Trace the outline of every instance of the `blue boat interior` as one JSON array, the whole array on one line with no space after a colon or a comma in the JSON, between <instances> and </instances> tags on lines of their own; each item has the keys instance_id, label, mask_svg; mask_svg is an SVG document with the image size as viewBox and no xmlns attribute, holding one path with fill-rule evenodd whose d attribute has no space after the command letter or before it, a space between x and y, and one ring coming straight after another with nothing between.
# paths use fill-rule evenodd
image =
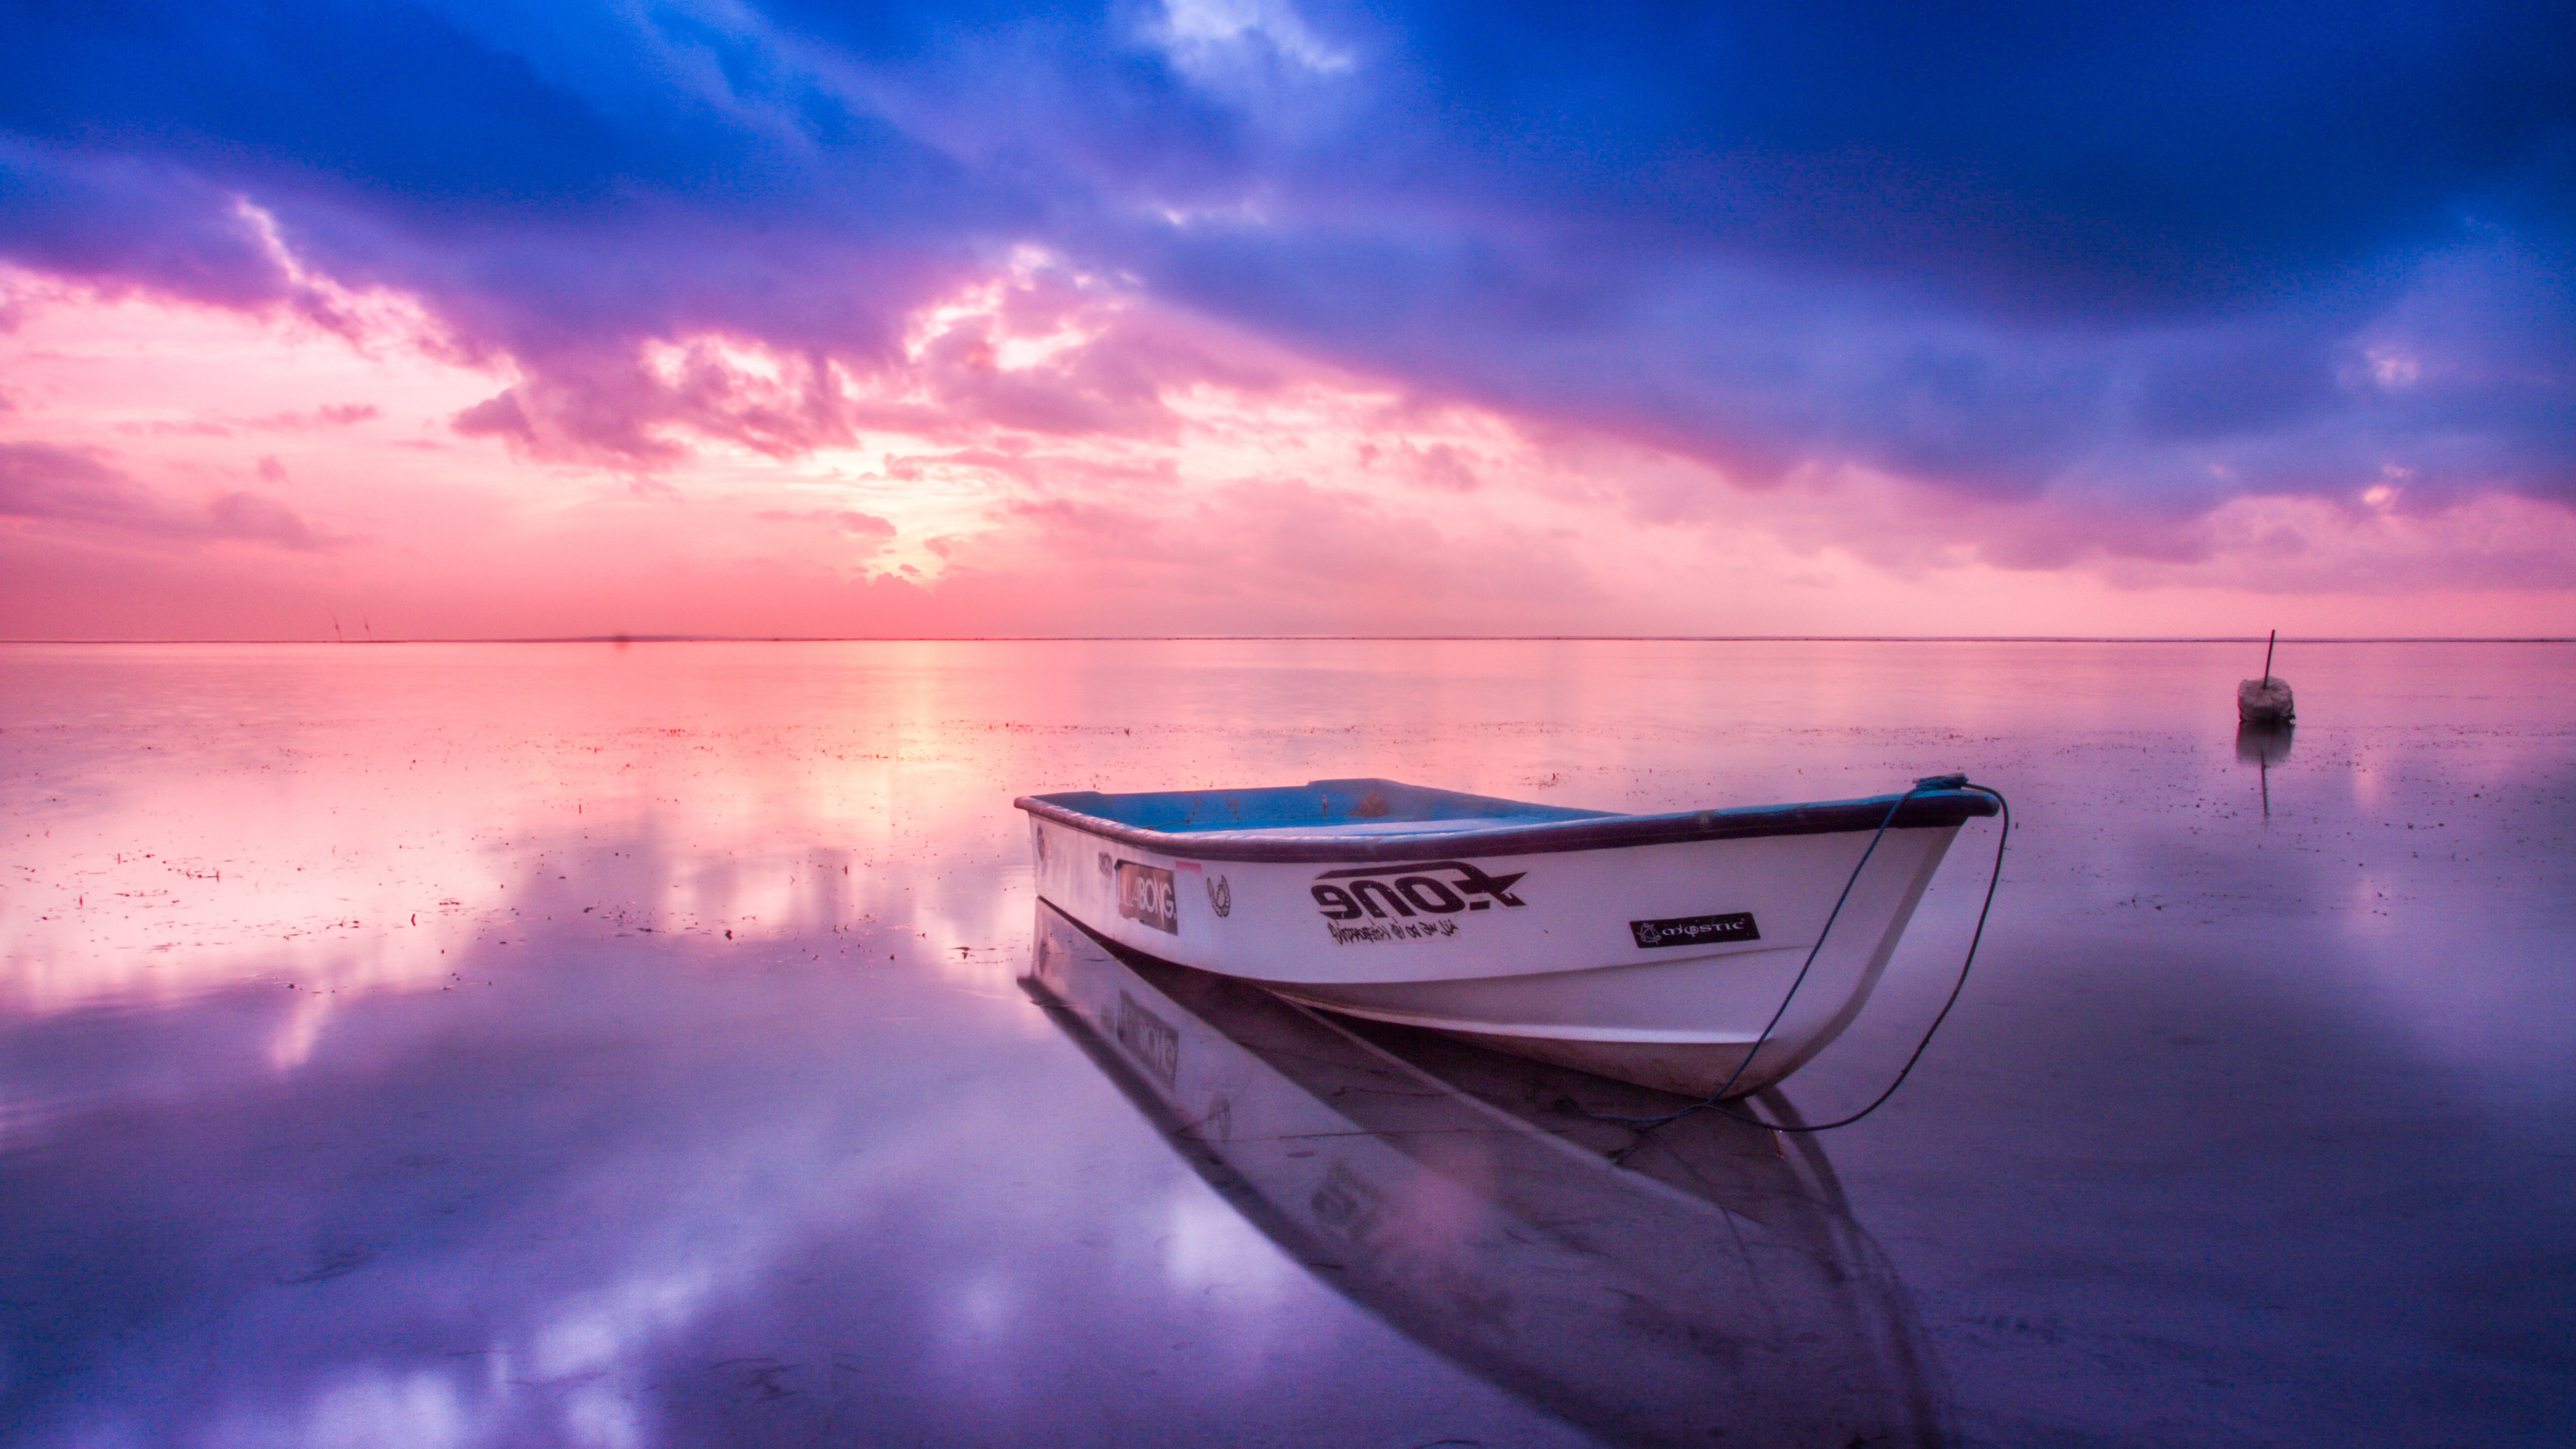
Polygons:
<instances>
[{"instance_id":1,"label":"blue boat interior","mask_svg":"<svg viewBox=\"0 0 2576 1449\"><path fill-rule=\"evenodd\" d=\"M1466 828L1482 828L1608 818L1611 813L1478 796L1378 779L1317 780L1301 787L1110 794L1088 791L1056 793L1035 797L1052 805L1134 828L1170 833L1261 831L1408 832L1408 827L1427 833Z\"/></svg>"}]
</instances>

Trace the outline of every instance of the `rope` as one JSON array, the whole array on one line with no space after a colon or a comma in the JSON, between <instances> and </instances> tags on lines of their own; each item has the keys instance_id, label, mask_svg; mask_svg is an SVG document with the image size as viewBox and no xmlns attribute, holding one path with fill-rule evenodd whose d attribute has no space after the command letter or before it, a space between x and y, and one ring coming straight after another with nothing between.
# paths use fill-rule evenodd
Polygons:
<instances>
[{"instance_id":1,"label":"rope","mask_svg":"<svg viewBox=\"0 0 2576 1449\"><path fill-rule=\"evenodd\" d=\"M1970 783L1963 774L1921 778L1892 804L1851 873L1797 975L1750 1050L1724 1083L1702 1101L1657 1117L1636 1117L1586 1112L1588 1116L1646 1131L1704 1110L1783 1133L1805 1134L1831 1130L1857 1123L1888 1101L1907 1079L1961 995L1985 929L1999 881L2011 824L2010 804L1999 790ZM1971 942L1947 999L1892 1082L1864 1108L1842 1119L1821 1124L1787 1125L1728 1109L1722 1103L1769 1039L1803 985L1860 876L1903 805L1922 792L1938 789L1964 789L1992 797L2000 808L2000 825L1994 862Z\"/></svg>"}]
</instances>

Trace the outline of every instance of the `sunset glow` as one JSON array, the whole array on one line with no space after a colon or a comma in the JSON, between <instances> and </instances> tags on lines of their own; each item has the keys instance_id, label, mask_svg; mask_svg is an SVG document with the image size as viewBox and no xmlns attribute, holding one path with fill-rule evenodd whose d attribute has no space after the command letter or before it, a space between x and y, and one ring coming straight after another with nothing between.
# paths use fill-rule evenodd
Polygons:
<instances>
[{"instance_id":1,"label":"sunset glow","mask_svg":"<svg viewBox=\"0 0 2576 1449\"><path fill-rule=\"evenodd\" d=\"M2055 132L2211 198L2274 142L2196 140L2070 100L2011 136L1982 133L1982 197L1900 205L1812 156L1768 79L1738 76L1740 114L1692 118L1697 80L1615 22L1589 40L1607 76L1682 108L1578 112L1586 157L1555 156L1467 121L1469 104L1535 126L1557 112L1541 41L1477 80L1443 68L1469 21L1174 2L1157 12L971 23L930 12L874 37L783 12L555 7L544 20L433 7L418 17L454 54L376 111L318 70L308 97L236 107L222 81L150 95L106 73L20 77L0 123L0 550L0 635L57 639L1238 634L2564 634L2576 630L2570 289L2543 152L2565 106L2493 136L2427 142L2407 201L2322 164L2292 188L2309 208L2294 236L2271 206L2096 195L2050 168ZM1937 191L1940 129L1892 97L1844 100L1837 124ZM140 57L177 41L103 20L22 36L20 65L73 42ZM471 153L397 139L395 110L434 131L470 109L496 134ZM2387 57L2360 48L2348 74L2296 76L2325 116ZM304 40L245 16L226 43L307 67ZM2407 121L2381 114L2337 142L2363 158ZM1954 104L1967 76L1906 79L1915 104ZM1115 93L1164 124L1144 135L1101 109ZM355 74L395 39L348 32ZM341 156L347 125L386 134ZM227 151L226 125L271 138Z\"/></svg>"}]
</instances>

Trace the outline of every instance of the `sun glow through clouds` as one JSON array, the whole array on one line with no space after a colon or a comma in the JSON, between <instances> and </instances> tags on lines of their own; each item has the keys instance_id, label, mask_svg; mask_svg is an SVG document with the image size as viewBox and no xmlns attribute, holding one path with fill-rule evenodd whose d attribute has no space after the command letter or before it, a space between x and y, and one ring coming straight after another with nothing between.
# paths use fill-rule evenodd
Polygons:
<instances>
[{"instance_id":1,"label":"sun glow through clouds","mask_svg":"<svg viewBox=\"0 0 2576 1449\"><path fill-rule=\"evenodd\" d=\"M2400 508L2409 471L2391 465L2355 491L2370 525L2296 498L2244 494L2187 525L2157 521L2106 549L2079 515L2048 499L1973 506L1867 470L1810 468L1786 488L1737 489L1726 467L1584 428L1547 425L1333 368L1166 307L1035 246L911 312L894 358L827 357L719 332L647 339L578 373L459 348L417 299L340 287L296 260L264 212L244 219L294 285L290 301L245 313L9 273L1 445L18 444L4 540L91 581L13 593L6 625L23 636L109 632L314 637L335 625L385 637L615 633L870 634L1197 632L1876 632L1898 617L1927 632L2014 632L2039 599L2072 632L2120 632L2149 598L2170 630L2216 629L2252 610L2290 623L2306 607L2348 629L2401 631L2422 617L2405 595L2440 589L2463 629L2529 630L2575 616L2563 509L2504 497ZM211 614L198 604L214 579L256 577ZM638 420L602 431L608 405Z\"/></svg>"}]
</instances>

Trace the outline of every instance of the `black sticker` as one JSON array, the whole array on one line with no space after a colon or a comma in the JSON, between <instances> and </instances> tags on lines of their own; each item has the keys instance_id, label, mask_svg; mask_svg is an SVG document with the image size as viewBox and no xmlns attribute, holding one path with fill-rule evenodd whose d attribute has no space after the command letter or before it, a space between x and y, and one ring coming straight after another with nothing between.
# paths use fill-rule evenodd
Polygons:
<instances>
[{"instance_id":1,"label":"black sticker","mask_svg":"<svg viewBox=\"0 0 2576 1449\"><path fill-rule=\"evenodd\" d=\"M1636 944L1641 948L1723 944L1760 940L1760 935L1751 912L1740 912L1685 918L1629 922Z\"/></svg>"},{"instance_id":2,"label":"black sticker","mask_svg":"<svg viewBox=\"0 0 2576 1449\"><path fill-rule=\"evenodd\" d=\"M1115 880L1120 915L1169 934L1177 934L1177 915L1173 876L1168 870L1122 860L1115 862Z\"/></svg>"}]
</instances>

